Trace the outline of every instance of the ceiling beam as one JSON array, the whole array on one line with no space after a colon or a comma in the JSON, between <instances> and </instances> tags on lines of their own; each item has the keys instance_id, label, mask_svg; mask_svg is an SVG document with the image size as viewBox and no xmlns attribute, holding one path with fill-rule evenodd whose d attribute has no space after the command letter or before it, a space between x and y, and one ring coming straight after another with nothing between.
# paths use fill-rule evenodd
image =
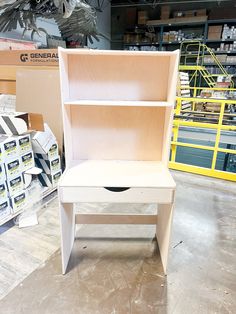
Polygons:
<instances>
[{"instance_id":1,"label":"ceiling beam","mask_svg":"<svg viewBox=\"0 0 236 314\"><path fill-rule=\"evenodd\" d=\"M123 3L112 4L111 7L130 7L147 6L151 6L155 3L157 6L162 5L182 4L197 3L212 3L214 2L220 4L223 2L230 2L233 0L198 0L176 1L161 1L157 2L153 1L154 2L148 2L144 0L144 2L142 3Z\"/></svg>"}]
</instances>

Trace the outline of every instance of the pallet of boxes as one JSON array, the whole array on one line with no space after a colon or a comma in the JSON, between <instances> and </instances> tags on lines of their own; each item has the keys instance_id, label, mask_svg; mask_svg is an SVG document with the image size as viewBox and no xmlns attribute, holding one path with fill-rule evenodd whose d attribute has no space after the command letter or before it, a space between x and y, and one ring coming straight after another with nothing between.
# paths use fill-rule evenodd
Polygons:
<instances>
[{"instance_id":1,"label":"pallet of boxes","mask_svg":"<svg viewBox=\"0 0 236 314\"><path fill-rule=\"evenodd\" d=\"M6 115L0 115L0 226L26 209L33 206L36 198L34 194L35 182L41 182L40 179L44 172L44 168L38 167L34 157L35 153L33 150L34 137L38 134L43 134L47 133L44 128L43 119L42 115L39 114L23 113L22 114ZM43 185L39 184L40 192ZM55 184L54 183L50 185L50 187Z\"/></svg>"}]
</instances>

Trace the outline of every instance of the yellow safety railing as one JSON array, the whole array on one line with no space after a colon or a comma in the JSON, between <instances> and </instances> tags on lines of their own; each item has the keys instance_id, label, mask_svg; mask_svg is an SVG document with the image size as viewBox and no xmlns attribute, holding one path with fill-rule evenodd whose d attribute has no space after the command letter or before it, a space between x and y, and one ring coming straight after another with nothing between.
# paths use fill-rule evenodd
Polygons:
<instances>
[{"instance_id":1,"label":"yellow safety railing","mask_svg":"<svg viewBox=\"0 0 236 314\"><path fill-rule=\"evenodd\" d=\"M209 99L197 97L177 97L176 101L175 116L173 126L173 133L171 145L171 155L169 164L170 168L177 170L185 171L198 174L219 178L234 181L236 181L236 173L216 169L216 165L218 153L236 154L236 150L234 149L224 148L220 147L221 137L222 131L231 131L234 136L236 136L236 120L230 120L230 118L236 118L236 114L225 112L226 105L236 105L236 100L218 99ZM205 150L213 152L210 169L184 163L176 162L177 150L178 146L189 148ZM216 130L214 142L214 146L201 145L192 143L184 142L183 137L179 142L179 133L181 127L212 129ZM191 110L182 110L182 101L188 101L194 104L199 103L217 103L220 107L220 112L210 112ZM197 118L193 114L200 114L208 116L217 116L213 119L214 123L211 122L212 118L206 118L206 121L193 121ZM226 90L223 88L214 88L214 90ZM193 87L194 89L199 90L204 88ZM190 116L182 115L188 113ZM231 89L231 91L236 91L236 89Z\"/></svg>"},{"instance_id":2,"label":"yellow safety railing","mask_svg":"<svg viewBox=\"0 0 236 314\"><path fill-rule=\"evenodd\" d=\"M191 76L190 81L194 81L194 86L196 86L197 78L199 72L206 82L209 87L214 87L215 81L214 77L220 76L231 77L225 69L222 64L217 57L212 49L198 40L191 41L187 40L182 42L180 47L181 53L180 58L184 58L184 63L180 64L180 70L194 71ZM207 70L204 65L204 57L208 55L212 60L212 65L216 65L220 71L220 73L211 75ZM192 63L193 57L196 61L196 65L190 65L188 61L189 59ZM234 86L234 82L231 78L230 83L231 88L235 87Z\"/></svg>"}]
</instances>

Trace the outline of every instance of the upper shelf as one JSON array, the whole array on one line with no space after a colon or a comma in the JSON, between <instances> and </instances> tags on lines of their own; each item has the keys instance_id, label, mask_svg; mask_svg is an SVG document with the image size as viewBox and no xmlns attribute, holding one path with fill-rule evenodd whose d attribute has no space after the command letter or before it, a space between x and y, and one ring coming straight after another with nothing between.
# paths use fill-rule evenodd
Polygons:
<instances>
[{"instance_id":1,"label":"upper shelf","mask_svg":"<svg viewBox=\"0 0 236 314\"><path fill-rule=\"evenodd\" d=\"M111 100L113 101L107 100L73 100L71 101L65 101L64 104L67 105L72 105L91 106L134 106L147 107L159 107L172 106L172 104L168 102L164 101L119 101Z\"/></svg>"},{"instance_id":2,"label":"upper shelf","mask_svg":"<svg viewBox=\"0 0 236 314\"><path fill-rule=\"evenodd\" d=\"M94 100L98 105L114 103L111 105L134 105L128 102L140 101L141 106L149 105L154 106L159 105L159 102L170 102L173 106L175 99L175 86L177 69L178 65L179 51L170 52L142 51L123 51L76 49L63 49L59 49L61 78L62 99L63 103L72 104L93 104Z\"/></svg>"}]
</instances>

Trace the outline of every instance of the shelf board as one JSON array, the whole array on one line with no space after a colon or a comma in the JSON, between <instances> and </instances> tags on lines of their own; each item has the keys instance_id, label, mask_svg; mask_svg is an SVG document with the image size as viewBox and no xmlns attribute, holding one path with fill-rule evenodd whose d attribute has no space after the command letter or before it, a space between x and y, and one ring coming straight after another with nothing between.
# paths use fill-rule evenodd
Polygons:
<instances>
[{"instance_id":1,"label":"shelf board","mask_svg":"<svg viewBox=\"0 0 236 314\"><path fill-rule=\"evenodd\" d=\"M168 42L162 42L163 45L174 44L179 44L182 42L176 41L171 41L173 42L170 41Z\"/></svg>"},{"instance_id":2,"label":"shelf board","mask_svg":"<svg viewBox=\"0 0 236 314\"><path fill-rule=\"evenodd\" d=\"M157 42L153 43L124 43L125 46L146 46L159 45L159 43Z\"/></svg>"},{"instance_id":3,"label":"shelf board","mask_svg":"<svg viewBox=\"0 0 236 314\"><path fill-rule=\"evenodd\" d=\"M224 40L220 39L214 39L216 40L212 39L206 39L207 44L208 43L212 43L217 42L223 43L226 42L224 43L236 41L236 39L228 39Z\"/></svg>"},{"instance_id":4,"label":"shelf board","mask_svg":"<svg viewBox=\"0 0 236 314\"><path fill-rule=\"evenodd\" d=\"M214 54L217 54L215 55L220 54L236 54L236 50L232 51L222 51L224 50L220 51L214 51L213 49ZM208 52L204 53L204 55L210 55L210 53L206 53Z\"/></svg>"},{"instance_id":5,"label":"shelf board","mask_svg":"<svg viewBox=\"0 0 236 314\"><path fill-rule=\"evenodd\" d=\"M162 42L163 45L170 44L180 44L183 42L181 41L171 41L165 42L166 41ZM196 40L203 41L203 39L193 39L194 42ZM189 39L188 41L190 41Z\"/></svg>"},{"instance_id":6,"label":"shelf board","mask_svg":"<svg viewBox=\"0 0 236 314\"><path fill-rule=\"evenodd\" d=\"M164 107L164 106L168 107L172 106L172 104L166 101L139 101L135 100L131 101L132 100L126 101L106 100L72 100L70 101L65 101L64 104L66 105L70 105L93 106L140 106L146 107L144 106L151 107Z\"/></svg>"},{"instance_id":7,"label":"shelf board","mask_svg":"<svg viewBox=\"0 0 236 314\"><path fill-rule=\"evenodd\" d=\"M199 16L197 17L187 17L177 18L173 18L162 20L150 20L147 22L147 26L154 26L152 27L159 26L170 26L189 25L193 25L200 24L204 25L205 24L207 20L207 16Z\"/></svg>"},{"instance_id":8,"label":"shelf board","mask_svg":"<svg viewBox=\"0 0 236 314\"><path fill-rule=\"evenodd\" d=\"M166 165L161 162L153 161L139 161L95 160L78 160L73 162L73 166L65 171L60 181L60 186L65 187L81 186L84 187L134 187L157 188L175 188L175 183L170 174Z\"/></svg>"},{"instance_id":9,"label":"shelf board","mask_svg":"<svg viewBox=\"0 0 236 314\"><path fill-rule=\"evenodd\" d=\"M232 23L236 23L236 19L218 19L214 20L207 20L207 23L210 24L219 24Z\"/></svg>"},{"instance_id":10,"label":"shelf board","mask_svg":"<svg viewBox=\"0 0 236 314\"><path fill-rule=\"evenodd\" d=\"M236 66L236 64L234 63L227 63L221 62L221 65L226 66ZM217 64L213 63L204 63L204 66L219 66Z\"/></svg>"}]
</instances>

